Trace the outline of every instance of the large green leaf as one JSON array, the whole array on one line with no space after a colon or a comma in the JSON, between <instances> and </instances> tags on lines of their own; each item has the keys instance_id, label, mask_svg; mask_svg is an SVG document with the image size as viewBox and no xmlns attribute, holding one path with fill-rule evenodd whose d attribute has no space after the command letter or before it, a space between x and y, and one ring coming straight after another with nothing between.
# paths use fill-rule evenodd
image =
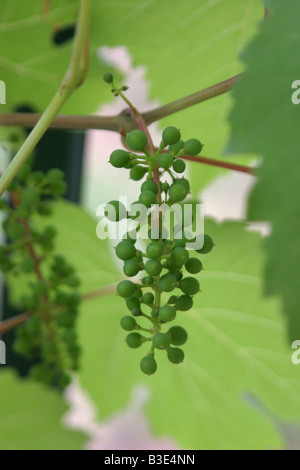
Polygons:
<instances>
[{"instance_id":1,"label":"large green leaf","mask_svg":"<svg viewBox=\"0 0 300 470\"><path fill-rule=\"evenodd\" d=\"M134 66L141 65L145 67L147 80L151 83L151 97L159 100L164 104L223 80L241 71L241 65L237 60L237 52L253 33L257 19L263 15L261 0L225 0L187 0L183 3L170 0L150 1L133 0L116 4L109 1L94 1L91 22L91 68L88 80L73 96L65 106L62 112L76 114L93 111L99 105L112 99L108 89L100 79L106 67L96 56L96 49L103 45L112 47L125 45L132 56ZM39 0L33 3L10 0L2 0L0 6L0 40L2 45L0 57L0 78L7 83L7 106L1 105L1 112L17 104L32 104L40 110L44 109L56 90L65 71L71 52L71 42L56 48L51 39L55 28L71 24L75 22L79 3L77 0L52 0L49 14L42 14L44 0ZM181 128L186 138L199 137L205 144L205 155L219 158L228 134L225 118L230 101L229 96L222 96L210 101L181 112L164 120L162 124L174 124ZM192 174L195 191L201 187L220 170L194 164ZM250 161L245 156L240 161Z\"/></svg>"},{"instance_id":2,"label":"large green leaf","mask_svg":"<svg viewBox=\"0 0 300 470\"><path fill-rule=\"evenodd\" d=\"M83 448L85 438L82 434L68 430L61 424L63 414L67 411L67 407L64 402L62 397L56 392L45 387L31 382L32 381L17 378L10 370L1 370L0 375L0 387L1 391L0 410L0 450L79 450Z\"/></svg>"},{"instance_id":3,"label":"large green leaf","mask_svg":"<svg viewBox=\"0 0 300 470\"><path fill-rule=\"evenodd\" d=\"M267 253L267 261L265 271L265 294L279 294L283 301L283 309L288 321L290 337L294 339L300 338L300 294L299 290L300 268L300 201L299 197L300 165L299 155L300 149L299 136L300 117L299 108L291 102L292 84L300 75L300 64L298 58L298 51L300 47L300 35L299 26L300 4L295 0L289 0L284 3L278 0L271 0L269 4L271 11L270 17L261 27L258 35L242 55L243 60L247 67L247 71L234 92L234 106L231 116L232 135L229 148L237 152L254 152L264 157L259 172L259 180L250 197L249 208L249 220L269 220L273 226L272 234L266 241L264 246Z\"/></svg>"},{"instance_id":4,"label":"large green leaf","mask_svg":"<svg viewBox=\"0 0 300 470\"><path fill-rule=\"evenodd\" d=\"M283 419L300 419L300 387L297 368L291 364L291 351L287 345L278 304L273 301L264 301L261 296L261 264L260 235L245 232L242 224L228 223L219 226L207 221L206 231L213 235L216 245L215 251L203 258L205 271L200 275L201 291L191 312L179 314L176 323L184 326L189 332L189 340L185 348L186 359L183 365L174 366L167 362L164 352L158 352L158 370L154 377L145 378L139 370L139 361L147 351L129 350L124 341L126 334L119 328L119 320L127 312L124 302L113 295L83 305L79 326L79 332L83 349L81 382L98 405L102 418L124 408L128 402L133 386L138 383L144 384L151 389L151 402L148 409L148 414L155 432L160 435L171 435L183 448L204 449L232 448L237 449L253 448L259 449L283 446L275 425L257 411L243 396L251 394ZM102 258L99 267L99 279L103 282L107 259Z\"/></svg>"}]
</instances>

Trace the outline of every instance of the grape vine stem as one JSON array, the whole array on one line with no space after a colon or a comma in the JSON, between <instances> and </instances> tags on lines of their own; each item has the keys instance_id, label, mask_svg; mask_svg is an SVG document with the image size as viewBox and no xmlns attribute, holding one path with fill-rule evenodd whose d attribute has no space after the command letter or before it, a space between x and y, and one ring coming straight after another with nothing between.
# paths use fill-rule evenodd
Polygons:
<instances>
[{"instance_id":1,"label":"grape vine stem","mask_svg":"<svg viewBox=\"0 0 300 470\"><path fill-rule=\"evenodd\" d=\"M0 179L0 196L3 194L22 166L31 154L42 137L45 133L60 110L71 95L83 82L87 73L88 65L88 50L89 20L92 0L81 0L78 20L71 58L68 70L59 89L45 111L41 116L32 131L29 135Z\"/></svg>"}]
</instances>

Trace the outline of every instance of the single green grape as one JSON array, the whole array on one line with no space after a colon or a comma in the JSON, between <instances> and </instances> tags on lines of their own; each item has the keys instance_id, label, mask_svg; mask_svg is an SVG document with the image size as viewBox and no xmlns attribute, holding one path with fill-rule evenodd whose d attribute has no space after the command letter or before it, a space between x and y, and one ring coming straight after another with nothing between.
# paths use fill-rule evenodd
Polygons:
<instances>
[{"instance_id":1,"label":"single green grape","mask_svg":"<svg viewBox=\"0 0 300 470\"><path fill-rule=\"evenodd\" d=\"M136 249L134 245L130 242L127 240L122 240L116 247L116 254L118 258L125 261L129 260L134 257L136 253Z\"/></svg>"},{"instance_id":2,"label":"single green grape","mask_svg":"<svg viewBox=\"0 0 300 470\"><path fill-rule=\"evenodd\" d=\"M158 162L160 167L166 169L166 170L170 168L172 166L173 162L173 158L170 154L166 153L162 153L158 158Z\"/></svg>"},{"instance_id":3,"label":"single green grape","mask_svg":"<svg viewBox=\"0 0 300 470\"><path fill-rule=\"evenodd\" d=\"M185 248L181 247L176 247L171 253L171 257L172 263L176 266L182 266L186 263L189 258L189 253Z\"/></svg>"},{"instance_id":4,"label":"single green grape","mask_svg":"<svg viewBox=\"0 0 300 470\"><path fill-rule=\"evenodd\" d=\"M114 200L107 203L104 209L104 213L107 219L114 222L117 222L125 218L126 218L127 212L125 207L120 201Z\"/></svg>"},{"instance_id":5,"label":"single green grape","mask_svg":"<svg viewBox=\"0 0 300 470\"><path fill-rule=\"evenodd\" d=\"M198 250L196 250L198 253L205 254L209 253L213 248L214 247L214 243L212 239L209 235L205 234L204 235L204 240L202 248Z\"/></svg>"},{"instance_id":6,"label":"single green grape","mask_svg":"<svg viewBox=\"0 0 300 470\"><path fill-rule=\"evenodd\" d=\"M170 186L168 182L164 182L162 183L161 184L161 191L167 192L168 191Z\"/></svg>"},{"instance_id":7,"label":"single green grape","mask_svg":"<svg viewBox=\"0 0 300 470\"><path fill-rule=\"evenodd\" d=\"M169 192L170 198L176 202L184 200L188 193L188 191L184 185L177 183L175 183L170 187Z\"/></svg>"},{"instance_id":8,"label":"single green grape","mask_svg":"<svg viewBox=\"0 0 300 470\"><path fill-rule=\"evenodd\" d=\"M173 145L177 143L180 140L181 136L180 132L176 127L172 126L167 126L169 127L165 128L162 134L162 139L165 145Z\"/></svg>"},{"instance_id":9,"label":"single green grape","mask_svg":"<svg viewBox=\"0 0 300 470\"><path fill-rule=\"evenodd\" d=\"M124 263L123 271L126 276L131 277L136 276L140 270L140 267L138 263L134 260L129 260Z\"/></svg>"},{"instance_id":10,"label":"single green grape","mask_svg":"<svg viewBox=\"0 0 300 470\"><path fill-rule=\"evenodd\" d=\"M151 316L154 318L155 318L157 317L159 312L159 308L153 308L151 312Z\"/></svg>"},{"instance_id":11,"label":"single green grape","mask_svg":"<svg viewBox=\"0 0 300 470\"><path fill-rule=\"evenodd\" d=\"M130 171L130 178L135 181L138 181L142 179L147 171L147 168L139 165L135 165Z\"/></svg>"},{"instance_id":12,"label":"single green grape","mask_svg":"<svg viewBox=\"0 0 300 470\"><path fill-rule=\"evenodd\" d=\"M200 272L203 268L202 262L199 259L195 258L191 258L186 262L185 267L188 272L192 274L196 274Z\"/></svg>"},{"instance_id":13,"label":"single green grape","mask_svg":"<svg viewBox=\"0 0 300 470\"><path fill-rule=\"evenodd\" d=\"M158 188L156 184L153 180L149 180L149 179L142 184L141 189L142 193L144 191L151 191L155 194L159 193L158 192Z\"/></svg>"},{"instance_id":14,"label":"single green grape","mask_svg":"<svg viewBox=\"0 0 300 470\"><path fill-rule=\"evenodd\" d=\"M199 140L193 138L188 140L184 143L184 148L183 146L184 152L188 155L193 156L198 155L201 151L203 147L203 146Z\"/></svg>"},{"instance_id":15,"label":"single green grape","mask_svg":"<svg viewBox=\"0 0 300 470\"><path fill-rule=\"evenodd\" d=\"M132 282L128 280L123 280L125 281L121 281L117 286L117 294L122 297L126 298L131 297L134 292L136 288L135 284Z\"/></svg>"},{"instance_id":16,"label":"single green grape","mask_svg":"<svg viewBox=\"0 0 300 470\"><path fill-rule=\"evenodd\" d=\"M137 324L135 319L130 316L125 316L121 318L120 323L121 327L125 330L127 331L131 331L135 329Z\"/></svg>"},{"instance_id":17,"label":"single green grape","mask_svg":"<svg viewBox=\"0 0 300 470\"><path fill-rule=\"evenodd\" d=\"M103 79L106 83L111 84L113 81L113 76L112 74L107 72L107 73L104 74Z\"/></svg>"},{"instance_id":18,"label":"single green grape","mask_svg":"<svg viewBox=\"0 0 300 470\"><path fill-rule=\"evenodd\" d=\"M153 284L154 282L154 278L151 276L145 276L145 277L141 279L143 280L141 280L143 285L149 286Z\"/></svg>"},{"instance_id":19,"label":"single green grape","mask_svg":"<svg viewBox=\"0 0 300 470\"><path fill-rule=\"evenodd\" d=\"M175 319L176 315L176 310L173 306L169 305L165 305L159 309L159 316L162 321L167 322L172 321Z\"/></svg>"},{"instance_id":20,"label":"single green grape","mask_svg":"<svg viewBox=\"0 0 300 470\"><path fill-rule=\"evenodd\" d=\"M175 306L177 310L183 311L187 311L191 309L193 305L193 298L188 295L181 295L176 301Z\"/></svg>"},{"instance_id":21,"label":"single green grape","mask_svg":"<svg viewBox=\"0 0 300 470\"><path fill-rule=\"evenodd\" d=\"M36 188L32 187L33 188L28 188L22 191L22 204L26 206L34 206L38 204L40 200L40 193Z\"/></svg>"},{"instance_id":22,"label":"single green grape","mask_svg":"<svg viewBox=\"0 0 300 470\"><path fill-rule=\"evenodd\" d=\"M182 140L179 140L177 143L169 146L169 152L176 155L176 154L180 152L181 149L183 149L184 143Z\"/></svg>"},{"instance_id":23,"label":"single green grape","mask_svg":"<svg viewBox=\"0 0 300 470\"><path fill-rule=\"evenodd\" d=\"M168 304L175 304L177 299L177 296L176 295L172 295L172 297L171 295L168 301Z\"/></svg>"},{"instance_id":24,"label":"single green grape","mask_svg":"<svg viewBox=\"0 0 300 470\"><path fill-rule=\"evenodd\" d=\"M137 316L141 316L142 314L142 312L140 308L136 307L135 307L131 310L131 314L136 317Z\"/></svg>"},{"instance_id":25,"label":"single green grape","mask_svg":"<svg viewBox=\"0 0 300 470\"><path fill-rule=\"evenodd\" d=\"M153 305L154 301L154 295L150 292L146 293L145 293L142 298L142 302L148 305Z\"/></svg>"},{"instance_id":26,"label":"single green grape","mask_svg":"<svg viewBox=\"0 0 300 470\"><path fill-rule=\"evenodd\" d=\"M170 347L170 336L166 335L168 334L160 333L161 332L157 333L153 336L153 346L158 349L166 349Z\"/></svg>"},{"instance_id":27,"label":"single green grape","mask_svg":"<svg viewBox=\"0 0 300 470\"><path fill-rule=\"evenodd\" d=\"M163 252L164 248L161 242L152 242L147 246L146 251L147 255L151 258L155 259L160 258Z\"/></svg>"},{"instance_id":28,"label":"single green grape","mask_svg":"<svg viewBox=\"0 0 300 470\"><path fill-rule=\"evenodd\" d=\"M169 335L171 344L176 346L180 346L184 344L187 340L188 336L186 330L180 326L174 326L170 328L167 333Z\"/></svg>"},{"instance_id":29,"label":"single green grape","mask_svg":"<svg viewBox=\"0 0 300 470\"><path fill-rule=\"evenodd\" d=\"M153 356L151 355L147 355L141 360L140 365L141 371L145 374L150 376L151 375L155 373L157 369L157 364Z\"/></svg>"},{"instance_id":30,"label":"single green grape","mask_svg":"<svg viewBox=\"0 0 300 470\"><path fill-rule=\"evenodd\" d=\"M180 348L174 347L176 348L170 348L167 352L168 359L173 363L176 364L183 362L184 358L184 353Z\"/></svg>"},{"instance_id":31,"label":"single green grape","mask_svg":"<svg viewBox=\"0 0 300 470\"><path fill-rule=\"evenodd\" d=\"M25 231L25 230L23 226L20 222L14 221L9 221L9 224L8 224L4 226L7 236L12 240L17 240L24 237Z\"/></svg>"},{"instance_id":32,"label":"single green grape","mask_svg":"<svg viewBox=\"0 0 300 470\"><path fill-rule=\"evenodd\" d=\"M126 137L126 140L128 145L132 150L139 151L144 151L146 148L148 143L148 139L146 134L143 131L139 130L135 130L133 131L128 133Z\"/></svg>"},{"instance_id":33,"label":"single green grape","mask_svg":"<svg viewBox=\"0 0 300 470\"><path fill-rule=\"evenodd\" d=\"M149 190L146 190L142 191L139 197L139 202L149 208L157 203L155 193Z\"/></svg>"},{"instance_id":34,"label":"single green grape","mask_svg":"<svg viewBox=\"0 0 300 470\"><path fill-rule=\"evenodd\" d=\"M158 284L159 289L165 292L170 292L175 289L175 288L177 285L177 281L175 276L171 273L168 273L164 275L159 279Z\"/></svg>"},{"instance_id":35,"label":"single green grape","mask_svg":"<svg viewBox=\"0 0 300 470\"><path fill-rule=\"evenodd\" d=\"M136 332L131 332L133 333L129 333L126 338L126 342L129 347L135 349L141 346L143 338L140 334Z\"/></svg>"},{"instance_id":36,"label":"single green grape","mask_svg":"<svg viewBox=\"0 0 300 470\"><path fill-rule=\"evenodd\" d=\"M19 266L20 269L25 272L29 272L33 271L35 267L35 263L34 259L29 256L27 256L23 258L20 263Z\"/></svg>"},{"instance_id":37,"label":"single green grape","mask_svg":"<svg viewBox=\"0 0 300 470\"><path fill-rule=\"evenodd\" d=\"M185 171L186 167L185 161L178 159L174 161L173 166L173 170L177 173L183 173Z\"/></svg>"},{"instance_id":38,"label":"single green grape","mask_svg":"<svg viewBox=\"0 0 300 470\"><path fill-rule=\"evenodd\" d=\"M192 277L186 277L180 281L180 288L182 291L183 292L188 295L195 295L200 290L200 286L198 280Z\"/></svg>"},{"instance_id":39,"label":"single green grape","mask_svg":"<svg viewBox=\"0 0 300 470\"><path fill-rule=\"evenodd\" d=\"M152 259L146 262L145 267L146 272L151 276L156 276L160 274L162 270L162 266L160 262L156 260Z\"/></svg>"},{"instance_id":40,"label":"single green grape","mask_svg":"<svg viewBox=\"0 0 300 470\"><path fill-rule=\"evenodd\" d=\"M135 296L127 298L126 303L128 309L131 310L134 308L140 308L140 300L136 297Z\"/></svg>"},{"instance_id":41,"label":"single green grape","mask_svg":"<svg viewBox=\"0 0 300 470\"><path fill-rule=\"evenodd\" d=\"M190 189L190 184L188 180L185 178L183 177L181 178L176 179L175 183L173 184L180 184L184 186L185 186L185 187L189 193Z\"/></svg>"},{"instance_id":42,"label":"single green grape","mask_svg":"<svg viewBox=\"0 0 300 470\"><path fill-rule=\"evenodd\" d=\"M130 157L129 153L124 150L120 149L116 149L118 150L115 150L111 153L109 161L113 167L118 168L122 168L126 166L129 162L130 161Z\"/></svg>"}]
</instances>

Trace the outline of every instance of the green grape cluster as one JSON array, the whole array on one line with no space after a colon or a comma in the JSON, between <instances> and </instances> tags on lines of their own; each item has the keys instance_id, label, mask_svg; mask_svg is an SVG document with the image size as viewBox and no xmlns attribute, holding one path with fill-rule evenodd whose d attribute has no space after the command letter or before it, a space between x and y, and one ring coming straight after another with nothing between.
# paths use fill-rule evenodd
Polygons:
<instances>
[{"instance_id":1,"label":"green grape cluster","mask_svg":"<svg viewBox=\"0 0 300 470\"><path fill-rule=\"evenodd\" d=\"M117 257L124 262L123 270L125 275L130 278L140 275L140 281L127 279L120 282L117 287L117 294L125 300L129 313L121 318L121 327L128 332L126 342L129 347L135 349L140 347L145 343L150 343L148 354L140 361L140 369L149 376L157 371L156 352L162 349L171 363L178 364L184 360L184 352L180 347L186 342L188 335L184 328L178 325L170 326L171 322L179 320L182 313L192 308L194 296L200 291L200 285L196 276L203 268L201 260L191 254L191 250L187 248L187 241L184 237L178 238L164 232L164 227L158 226L154 238L150 229L149 242L144 252L136 248L136 240L128 233L115 249ZM188 180L181 175L185 169L185 163L180 157L185 154L196 155L202 150L202 144L196 139L190 139L185 142L182 141L180 132L176 127L170 126L163 130L161 143L155 152L150 153L146 133L138 129L128 133L126 139L129 151L119 149L112 152L109 162L115 167L129 170L131 179L137 181L146 178L142 185L138 202L145 205L148 210L153 206L182 204L190 192L190 185ZM119 221L126 217L134 219L118 201L110 201L110 205L115 208L116 217L108 216L109 220ZM200 254L210 253L214 244L210 236L205 234L203 247L196 251ZM162 180L165 174L169 175L170 183Z\"/></svg>"},{"instance_id":2,"label":"green grape cluster","mask_svg":"<svg viewBox=\"0 0 300 470\"><path fill-rule=\"evenodd\" d=\"M46 173L31 171L31 163L26 163L8 189L9 199L0 199L0 209L5 212L3 227L7 240L6 245L0 247L0 270L6 274L22 277L26 276L28 289L20 300L21 307L29 314L29 318L25 324L17 328L14 344L15 351L36 363L31 369L30 373L36 380L63 388L69 384L70 380L69 372L78 368L80 349L78 345L76 329L76 322L81 296L78 289L80 283L74 269L64 257L55 253L55 245L56 229L50 225L42 229L35 229L33 217L52 215L52 200L59 197L67 190L63 172L57 169L52 169Z\"/></svg>"}]
</instances>

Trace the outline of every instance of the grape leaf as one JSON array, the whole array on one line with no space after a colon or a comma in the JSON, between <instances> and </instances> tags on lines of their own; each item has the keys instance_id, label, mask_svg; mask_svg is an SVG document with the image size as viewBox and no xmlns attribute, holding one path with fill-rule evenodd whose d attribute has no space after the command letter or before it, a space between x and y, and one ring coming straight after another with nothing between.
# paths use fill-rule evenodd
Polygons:
<instances>
[{"instance_id":1,"label":"grape leaf","mask_svg":"<svg viewBox=\"0 0 300 470\"><path fill-rule=\"evenodd\" d=\"M80 375L81 383L98 406L102 418L124 408L130 399L133 387L137 384L143 384L150 388L151 400L147 412L156 435L170 435L181 447L191 449L262 449L283 447L283 442L277 427L277 421L259 412L246 397L252 396L283 421L290 420L300 420L300 385L298 379L298 369L291 362L291 350L286 343L283 323L278 301L264 299L261 294L261 274L263 261L260 235L245 231L244 225L239 223L226 223L218 225L211 221L206 221L206 230L214 239L216 246L210 254L202 256L204 270L199 276L202 291L196 298L192 311L179 313L176 323L186 328L190 337L184 348L186 356L185 363L177 367L168 362L163 351L158 352L158 371L154 376L146 377L139 371L139 362L148 350L130 350L125 343L126 334L119 326L120 318L128 312L124 302L113 293L82 303L79 325L79 336L83 351ZM104 287L123 277L111 258L107 242L97 240L95 235L96 221L78 207L65 202L57 204L51 222L59 228L60 235L56 243L57 251L63 253L79 270L84 283L84 291L97 287Z\"/></svg>"},{"instance_id":2,"label":"grape leaf","mask_svg":"<svg viewBox=\"0 0 300 470\"><path fill-rule=\"evenodd\" d=\"M267 21L261 25L259 33L244 52L242 58L247 68L245 75L233 92L234 106L230 117L232 132L229 147L234 152L252 152L264 157L258 174L259 179L250 196L248 215L250 221L265 220L271 222L273 229L271 235L264 244L267 256L265 270L265 295L280 295L283 305L283 310L287 319L290 339L300 338L300 294L299 288L300 270L300 201L299 197L300 165L299 155L300 147L298 135L300 123L299 108L291 102L292 84L300 75L300 67L297 53L300 46L299 18L300 6L296 0L289 0L283 3L278 0L273 0L268 3L270 10L270 15Z\"/></svg>"},{"instance_id":3,"label":"grape leaf","mask_svg":"<svg viewBox=\"0 0 300 470\"><path fill-rule=\"evenodd\" d=\"M27 379L18 379L11 370L1 370L0 375L1 400L0 403L0 450L78 450L84 447L85 437L80 433L68 430L63 427L61 423L62 415L67 411L67 407L64 402L62 397L56 392L38 384L34 383Z\"/></svg>"},{"instance_id":4,"label":"grape leaf","mask_svg":"<svg viewBox=\"0 0 300 470\"><path fill-rule=\"evenodd\" d=\"M0 6L0 41L2 45L0 57L0 79L6 83L6 105L1 105L1 112L10 111L17 106L24 105L31 106L38 112L43 111L48 104L60 85L70 60L73 41L71 40L59 45L55 45L54 38L56 33L76 24L79 4L78 0L52 0L49 13L44 13L43 8L46 1L40 0L34 2L20 2L16 0L2 0ZM89 74L84 86L79 88L64 107L63 112L77 114L95 111L97 104L108 97L107 89L101 78L107 68L97 55L97 48L99 44L99 27L92 36L91 45L91 62Z\"/></svg>"},{"instance_id":5,"label":"grape leaf","mask_svg":"<svg viewBox=\"0 0 300 470\"><path fill-rule=\"evenodd\" d=\"M243 2L236 0L202 0L187 0L183 3L170 0L152 1L134 0L117 4L109 1L93 2L91 20L91 68L87 81L70 99L63 109L64 113L82 113L94 111L97 106L112 99L107 87L100 78L109 67L97 58L96 49L102 46L114 47L126 45L133 60L133 66L145 66L146 76L151 85L151 97L159 100L164 104L221 81L241 71L241 66L236 57L237 52L253 33L257 19L263 16L263 9L260 0L247 0ZM31 104L38 110L43 110L60 84L70 58L72 41L56 47L53 43L52 37L57 28L72 25L77 20L78 0L52 0L49 14L42 14L44 0L39 0L33 3L2 0L0 6L0 40L2 45L0 57L0 78L7 83L7 106L1 105L1 112L12 108L17 104ZM162 120L162 124L173 124L181 128L186 139L193 137L200 138L205 145L205 155L219 157L227 138L228 130L225 118L231 98L224 95ZM210 167L191 163L191 175L195 192L221 170ZM250 161L250 157L235 158L242 162ZM138 91L134 102L139 100Z\"/></svg>"},{"instance_id":6,"label":"grape leaf","mask_svg":"<svg viewBox=\"0 0 300 470\"><path fill-rule=\"evenodd\" d=\"M83 303L79 323L79 333L83 351L80 376L82 384L99 407L101 418L125 408L135 384L141 383L150 388L152 395L147 414L157 435L171 435L183 448L198 449L233 449L255 448L259 449L281 447L283 443L274 421L259 413L243 395L253 395L283 420L300 419L298 370L291 362L291 351L286 345L284 328L277 301L263 300L261 293L261 280L262 260L259 234L245 232L242 223L226 223L219 226L207 220L205 230L213 236L216 246L213 252L203 257L204 270L199 276L202 291L196 300L192 311L178 314L178 323L189 331L189 340L185 347L186 359L183 365L174 366L167 362L164 352L158 352L158 372L150 378L143 376L139 369L139 361L147 351L129 350L124 341L126 333L120 329L119 320L127 311L124 301L113 294ZM113 277L122 279L113 265L105 242L93 243L95 224L79 209L65 203L58 213L58 227L63 234L57 244L57 250L65 253L76 266L83 266L85 285L94 284L97 271L99 285L105 286ZM94 269L85 269L84 261L86 256ZM72 220L76 220L77 228L74 234ZM68 239L72 239L72 249L68 248ZM68 222L63 224L62 213ZM93 251L93 261L88 259ZM107 279L108 270L111 278Z\"/></svg>"}]
</instances>

